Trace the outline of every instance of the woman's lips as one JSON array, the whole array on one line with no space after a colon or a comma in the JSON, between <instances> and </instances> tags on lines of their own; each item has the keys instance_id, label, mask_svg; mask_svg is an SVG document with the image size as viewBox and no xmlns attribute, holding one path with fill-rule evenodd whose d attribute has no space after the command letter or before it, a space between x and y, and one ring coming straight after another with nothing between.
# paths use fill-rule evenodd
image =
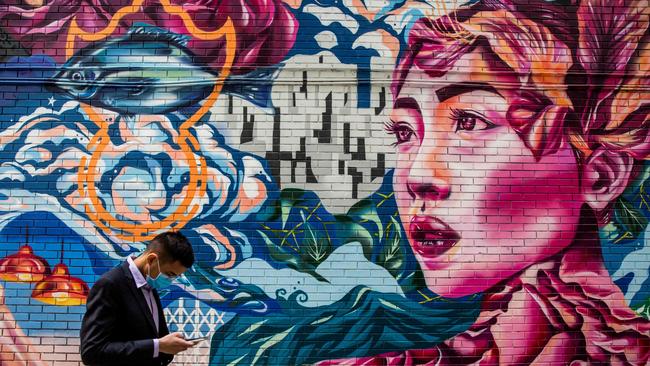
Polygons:
<instances>
[{"instance_id":1,"label":"woman's lips","mask_svg":"<svg viewBox=\"0 0 650 366\"><path fill-rule=\"evenodd\" d=\"M460 238L460 235L444 222L432 216L414 216L410 223L409 230L411 238L413 242L413 249L419 254L426 257L436 257L442 255L456 245Z\"/></svg>"}]
</instances>

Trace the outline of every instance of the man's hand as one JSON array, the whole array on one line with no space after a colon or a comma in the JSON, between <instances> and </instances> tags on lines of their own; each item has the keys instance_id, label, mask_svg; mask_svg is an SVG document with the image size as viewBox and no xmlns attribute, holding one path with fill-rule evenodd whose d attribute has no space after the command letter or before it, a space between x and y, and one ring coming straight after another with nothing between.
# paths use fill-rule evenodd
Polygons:
<instances>
[{"instance_id":1,"label":"man's hand","mask_svg":"<svg viewBox=\"0 0 650 366\"><path fill-rule=\"evenodd\" d=\"M167 335L159 339L159 351L163 353L170 354L174 355L196 345L193 342L187 341L183 338L182 332L176 332Z\"/></svg>"}]
</instances>

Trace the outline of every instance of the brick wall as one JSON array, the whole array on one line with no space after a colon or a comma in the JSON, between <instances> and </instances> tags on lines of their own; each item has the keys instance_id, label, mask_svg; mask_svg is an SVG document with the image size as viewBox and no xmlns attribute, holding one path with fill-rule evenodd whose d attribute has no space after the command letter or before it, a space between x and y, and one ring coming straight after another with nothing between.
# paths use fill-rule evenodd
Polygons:
<instances>
[{"instance_id":1,"label":"brick wall","mask_svg":"<svg viewBox=\"0 0 650 366\"><path fill-rule=\"evenodd\" d=\"M646 240L650 206L645 184L650 176L648 135L649 1L476 1L434 0L422 2L272 0L211 2L164 0L3 0L0 5L0 365L81 365L79 332L90 287L109 269L142 252L156 234L173 229L190 238L197 262L160 297L169 328L191 337L205 336L210 340L175 356L172 365L417 364L647 364L650 356L650 262Z\"/></svg>"}]
</instances>

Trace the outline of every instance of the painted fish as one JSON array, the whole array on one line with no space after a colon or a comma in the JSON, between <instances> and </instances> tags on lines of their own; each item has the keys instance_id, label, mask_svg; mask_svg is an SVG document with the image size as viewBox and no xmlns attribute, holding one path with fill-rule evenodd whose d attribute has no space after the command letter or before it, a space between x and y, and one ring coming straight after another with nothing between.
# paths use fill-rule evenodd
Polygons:
<instances>
[{"instance_id":1,"label":"painted fish","mask_svg":"<svg viewBox=\"0 0 650 366\"><path fill-rule=\"evenodd\" d=\"M163 114L196 104L207 97L212 91L218 77L211 69L196 62L197 57L187 46L190 37L173 33L163 29L147 25L136 25L124 36L106 41L95 43L80 50L63 65L59 71L46 85L49 90L79 101L127 115L140 114ZM229 77L224 84L223 93L239 96L263 108L272 108L270 98L272 83L279 72L279 67L256 70L248 74Z\"/></svg>"}]
</instances>

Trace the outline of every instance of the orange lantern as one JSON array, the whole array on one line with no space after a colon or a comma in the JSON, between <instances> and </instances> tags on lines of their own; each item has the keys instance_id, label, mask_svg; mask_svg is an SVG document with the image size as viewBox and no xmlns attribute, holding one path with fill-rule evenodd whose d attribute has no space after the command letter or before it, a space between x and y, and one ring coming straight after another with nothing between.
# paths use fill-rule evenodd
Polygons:
<instances>
[{"instance_id":1,"label":"orange lantern","mask_svg":"<svg viewBox=\"0 0 650 366\"><path fill-rule=\"evenodd\" d=\"M26 242L24 246L20 247L17 253L8 256L0 260L0 279L13 282L36 282L40 281L50 273L50 268L47 262L42 257L34 255L33 250L28 244L28 230L26 233Z\"/></svg>"},{"instance_id":2,"label":"orange lantern","mask_svg":"<svg viewBox=\"0 0 650 366\"><path fill-rule=\"evenodd\" d=\"M85 304L89 289L88 285L82 280L76 277L71 276L68 268L63 262L63 241L62 243L60 263L55 266L52 274L48 276L38 283L36 285L32 293L32 298L44 303L52 305L67 306L76 306Z\"/></svg>"}]
</instances>

